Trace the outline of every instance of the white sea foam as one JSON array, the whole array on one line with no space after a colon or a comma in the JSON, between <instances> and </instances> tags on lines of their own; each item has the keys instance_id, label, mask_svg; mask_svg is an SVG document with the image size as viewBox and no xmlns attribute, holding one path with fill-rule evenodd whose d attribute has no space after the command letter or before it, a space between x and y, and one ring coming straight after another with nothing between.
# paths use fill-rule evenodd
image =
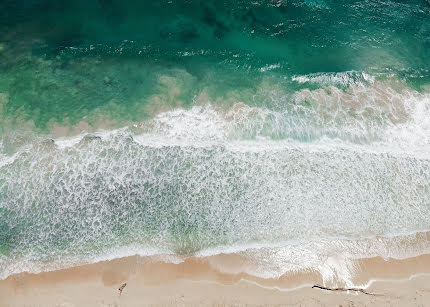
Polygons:
<instances>
[{"instance_id":1,"label":"white sea foam","mask_svg":"<svg viewBox=\"0 0 430 307\"><path fill-rule=\"evenodd\" d=\"M320 274L325 285L344 285L348 287L361 286L354 284L352 280L360 269L358 260L365 258L380 256L384 258L404 259L417 256L423 253L429 253L430 249L428 233L416 233L391 236L356 239L317 239L306 242L292 241L286 242L238 244L203 249L193 256L208 262L214 269L227 274L239 274L244 273L261 278L279 278L284 274L307 271L313 271ZM0 276L3 279L13 274L24 272L37 273L67 268L73 266L99 262L137 255L141 257L138 263L160 261L179 264L192 255L179 255L173 252L150 247L143 247L137 244L133 244L104 250L98 254L91 253L86 255L63 256L44 263L30 255L14 261L5 258L1 261L7 262L7 266ZM236 254L239 258L231 258L217 257Z\"/></svg>"},{"instance_id":2,"label":"white sea foam","mask_svg":"<svg viewBox=\"0 0 430 307\"><path fill-rule=\"evenodd\" d=\"M277 63L275 64L266 65L266 66L260 68L260 71L263 72L264 72L268 71L273 70L281 67L280 63Z\"/></svg>"},{"instance_id":3,"label":"white sea foam","mask_svg":"<svg viewBox=\"0 0 430 307\"><path fill-rule=\"evenodd\" d=\"M349 146L368 151L381 150L428 156L430 141L430 95L416 92L406 89L395 90L382 82L375 82L370 86L359 85L343 90L331 86L324 89L310 90L301 90L294 95L294 102L284 108L276 111L264 108L250 107L243 103L238 103L228 110L216 109L210 105L193 107L188 110L178 109L160 114L150 121L136 125L146 132L143 136L149 139L166 139L168 143L180 140L187 144L193 144L213 142L223 142L228 145L238 141L248 140L270 142L270 140L302 143L311 141L312 146L324 144L328 146ZM142 139L142 136L137 136L136 139ZM277 146L272 142L270 146Z\"/></svg>"},{"instance_id":4,"label":"white sea foam","mask_svg":"<svg viewBox=\"0 0 430 307\"><path fill-rule=\"evenodd\" d=\"M326 285L336 285L343 284L347 286L354 286L352 280L360 269L358 259L379 256L386 258L402 259L417 256L421 253L428 253L430 249L428 234L424 233L418 233L384 237L363 238L354 240L344 239L317 239L306 242L280 242L276 245L265 245L257 244L246 246L235 246L205 250L198 254L201 257L207 257L210 264L216 269L226 273L234 274L245 273L264 278L278 278L287 273L305 271L315 271L321 275ZM210 257L221 253L226 254L238 254L241 258L228 258L228 264L223 257Z\"/></svg>"},{"instance_id":5,"label":"white sea foam","mask_svg":"<svg viewBox=\"0 0 430 307\"><path fill-rule=\"evenodd\" d=\"M352 71L346 71L348 72L328 73L316 73L305 75L301 75L293 76L291 80L301 83L311 83L326 86L342 86L361 85L365 83L375 83L375 77L364 72Z\"/></svg>"},{"instance_id":6,"label":"white sea foam","mask_svg":"<svg viewBox=\"0 0 430 307\"><path fill-rule=\"evenodd\" d=\"M365 238L428 231L430 227L428 194L430 190L429 109L430 101L427 95L405 89L395 90L375 81L371 86L358 85L344 91L331 87L321 90L304 90L297 93L291 106L279 110L251 107L239 102L229 109L217 108L210 104L160 113L151 120L126 128L51 140L35 139L11 155L4 155L0 161L0 188L2 216L12 257L0 259L2 277L24 270L45 270L43 263L54 263L60 267L79 262L90 262L137 254L184 254L197 252L204 255L232 250L249 256L259 266L251 274L270 277L307 267L319 270L327 281L338 279L348 282L354 272L354 265L348 261L354 257L406 255L410 250L401 250L402 244L361 241ZM417 253L425 251L428 246L416 244L411 250Z\"/></svg>"}]
</instances>

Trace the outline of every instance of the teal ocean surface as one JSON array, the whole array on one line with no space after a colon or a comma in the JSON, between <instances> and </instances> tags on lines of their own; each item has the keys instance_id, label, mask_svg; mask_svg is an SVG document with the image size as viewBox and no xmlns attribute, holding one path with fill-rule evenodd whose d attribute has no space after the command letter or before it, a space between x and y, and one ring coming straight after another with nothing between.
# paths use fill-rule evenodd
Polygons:
<instances>
[{"instance_id":1,"label":"teal ocean surface","mask_svg":"<svg viewBox=\"0 0 430 307\"><path fill-rule=\"evenodd\" d=\"M273 278L292 270L317 269L330 278L336 275L348 278L348 259L376 256L402 258L430 251L430 242L421 235L430 230L430 2L426 0L395 1L383 0L247 0L227 1L167 0L151 1L85 0L4 0L0 2L0 279L22 271L37 272L137 254L161 257L167 261L178 261L190 255L203 256L237 252L249 258L248 273Z\"/></svg>"}]
</instances>

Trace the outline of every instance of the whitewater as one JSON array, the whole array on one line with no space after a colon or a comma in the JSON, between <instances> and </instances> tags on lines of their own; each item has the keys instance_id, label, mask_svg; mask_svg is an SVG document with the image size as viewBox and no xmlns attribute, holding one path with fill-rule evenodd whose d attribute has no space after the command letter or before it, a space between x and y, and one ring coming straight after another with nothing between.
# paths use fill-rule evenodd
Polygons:
<instances>
[{"instance_id":1,"label":"whitewater","mask_svg":"<svg viewBox=\"0 0 430 307\"><path fill-rule=\"evenodd\" d=\"M196 256L210 261L219 271L240 272L264 278L278 278L291 272L316 271L326 280L341 280L348 285L357 270L357 259L376 257L403 259L429 253L430 199L430 9L428 1L323 1L283 0L229 1L104 1L88 0L64 1L37 0L0 2L0 279L22 272L42 272L135 255L158 261L177 263ZM242 262L232 266L220 260L224 254L239 255Z\"/></svg>"}]
</instances>

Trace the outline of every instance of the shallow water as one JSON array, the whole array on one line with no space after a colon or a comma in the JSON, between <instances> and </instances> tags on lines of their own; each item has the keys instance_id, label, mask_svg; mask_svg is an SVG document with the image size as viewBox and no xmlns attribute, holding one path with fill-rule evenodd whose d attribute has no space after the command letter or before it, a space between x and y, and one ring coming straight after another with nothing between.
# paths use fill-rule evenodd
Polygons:
<instances>
[{"instance_id":1,"label":"shallow water","mask_svg":"<svg viewBox=\"0 0 430 307\"><path fill-rule=\"evenodd\" d=\"M0 266L2 279L12 273L58 267L135 254L197 255L250 249L253 259L270 259L274 277L290 269L318 267L316 259L329 252L347 258L374 256L399 257L427 252L426 244L415 244L411 251L401 247L401 239L377 246L380 239L430 230L430 6L428 1L314 1L127 1L44 1L3 1L0 5ZM284 255L275 248L292 250ZM291 268L283 263L297 263ZM359 243L369 239L374 243Z\"/></svg>"}]
</instances>

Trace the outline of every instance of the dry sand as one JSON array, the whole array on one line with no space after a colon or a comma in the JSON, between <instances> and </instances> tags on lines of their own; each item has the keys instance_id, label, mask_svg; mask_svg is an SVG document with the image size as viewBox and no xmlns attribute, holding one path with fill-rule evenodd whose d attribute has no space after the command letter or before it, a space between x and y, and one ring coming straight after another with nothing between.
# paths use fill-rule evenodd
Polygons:
<instances>
[{"instance_id":1,"label":"dry sand","mask_svg":"<svg viewBox=\"0 0 430 307\"><path fill-rule=\"evenodd\" d=\"M285 275L278 279L261 279L245 274L225 274L213 268L211 258L217 257L226 262L238 262L238 255L221 255L205 258L187 258L184 262L177 264L161 262L152 258L135 256L38 274L20 273L0 281L0 306L145 306L149 305L174 306L193 306L204 305L215 306L246 305L339 306L430 306L430 254L402 260L375 258L363 259L358 261L359 270L353 280L354 284L367 285L365 291L379 295L369 295L359 292L328 291L312 288L313 284L323 284L319 272L301 272ZM120 296L118 289L123 283L128 283Z\"/></svg>"}]
</instances>

